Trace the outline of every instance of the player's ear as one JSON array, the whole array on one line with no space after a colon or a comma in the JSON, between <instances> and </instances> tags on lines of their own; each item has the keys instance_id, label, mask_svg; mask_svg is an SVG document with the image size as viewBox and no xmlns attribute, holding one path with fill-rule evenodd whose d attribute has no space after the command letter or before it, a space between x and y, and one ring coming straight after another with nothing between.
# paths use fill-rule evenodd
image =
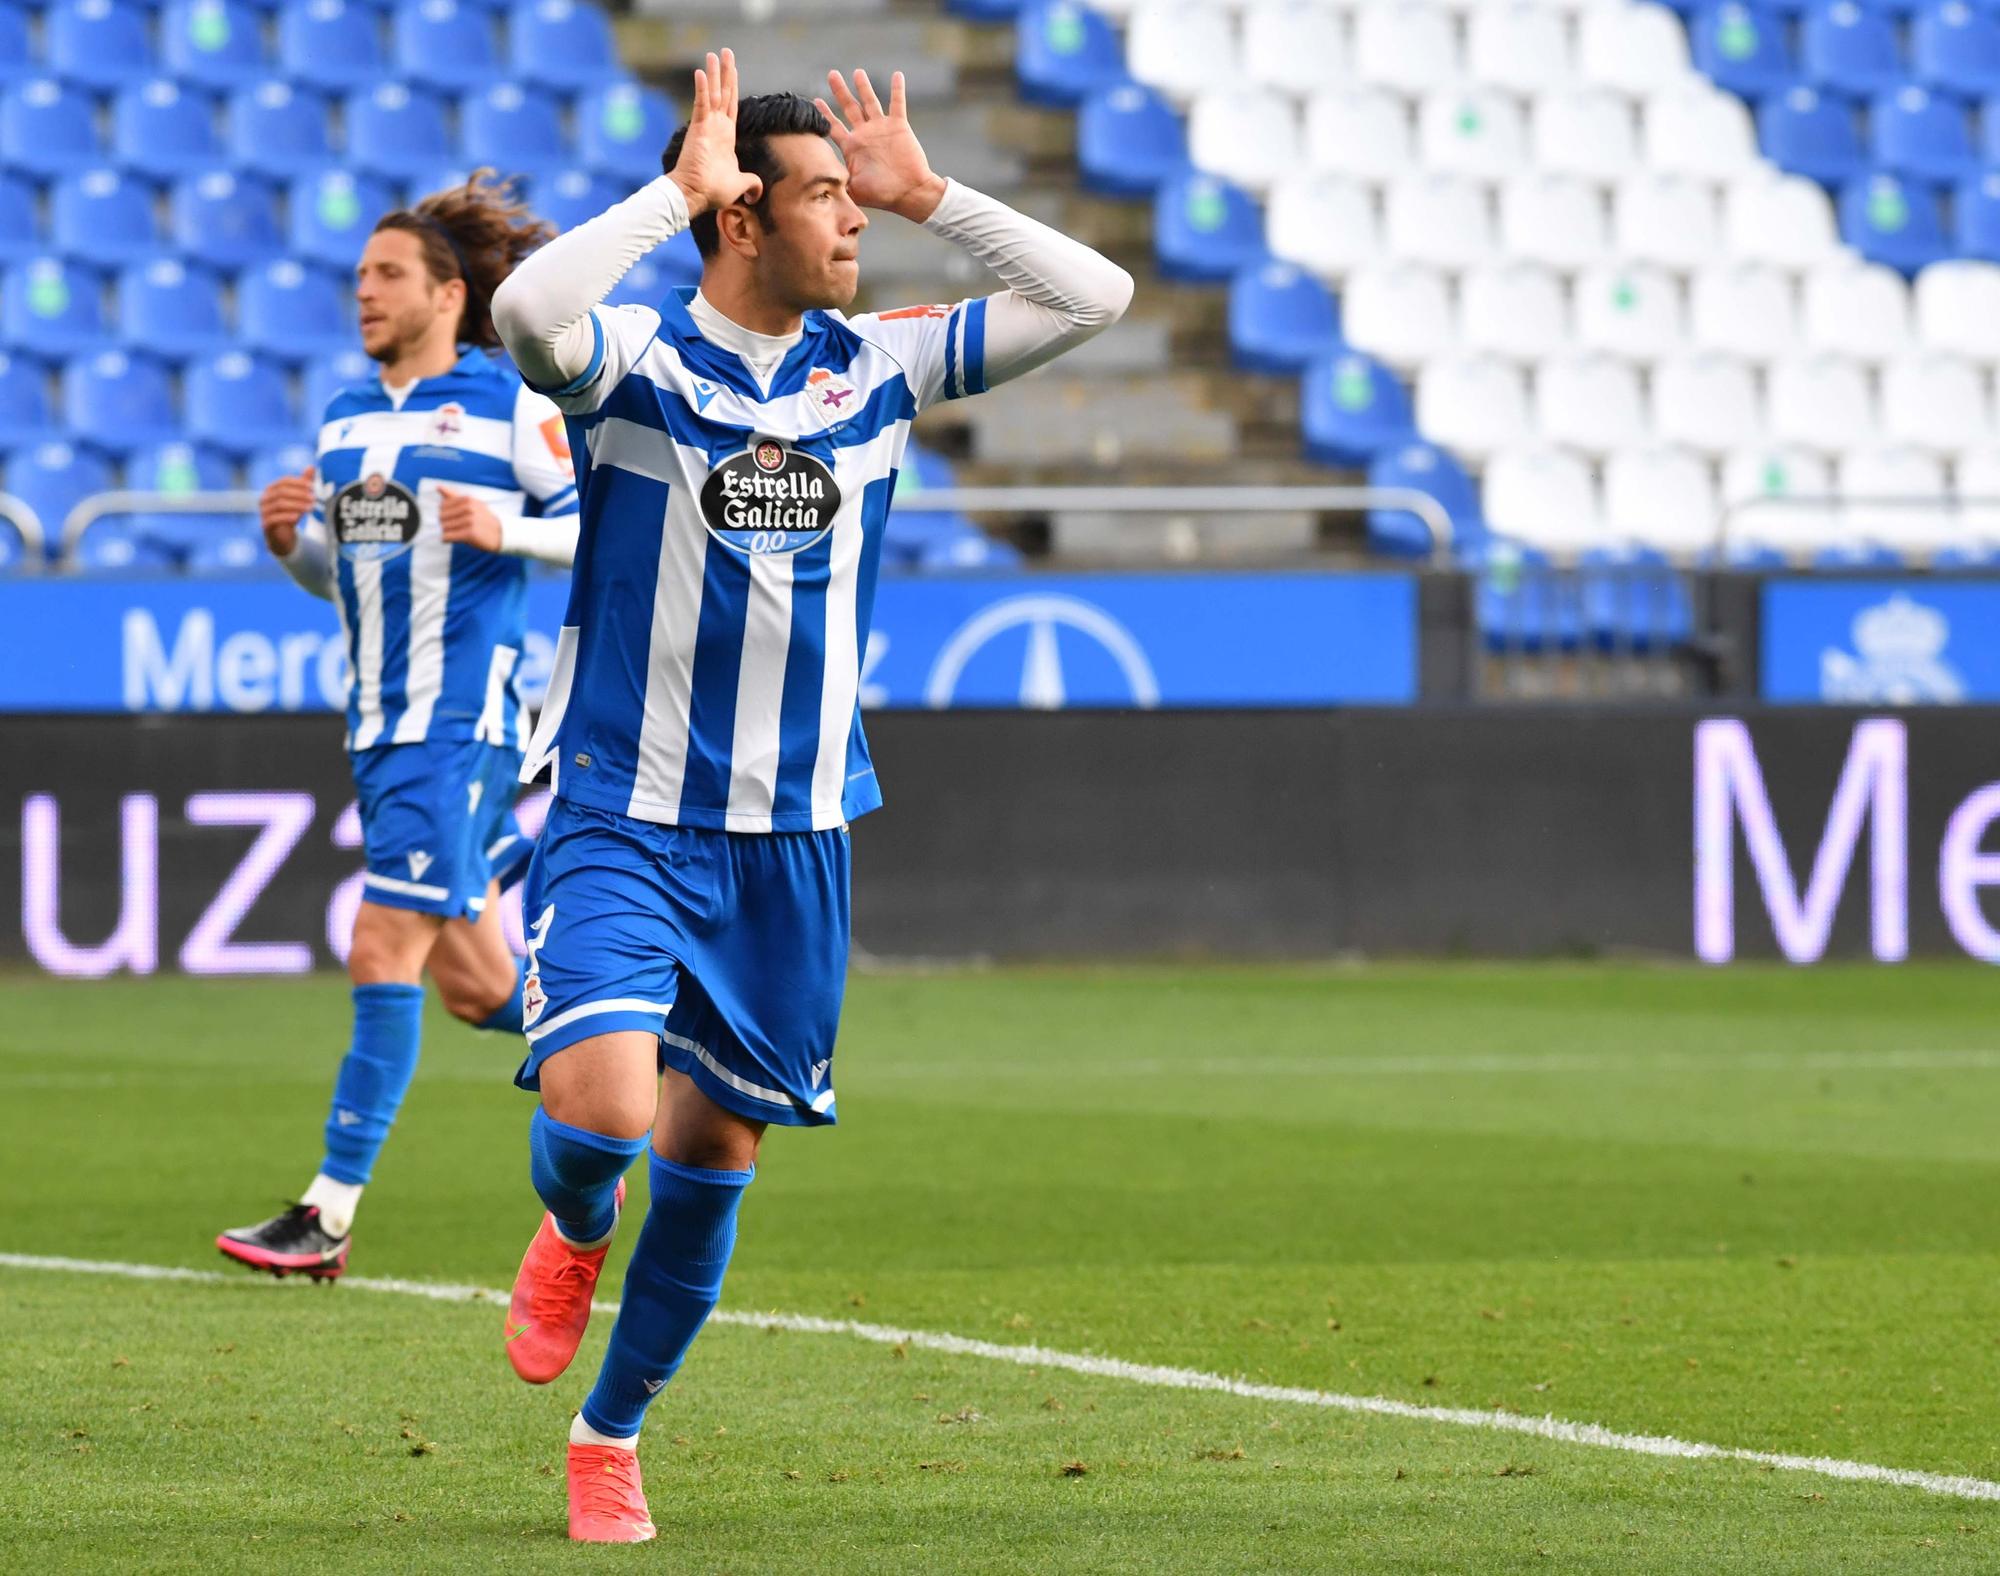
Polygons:
<instances>
[{"instance_id":1,"label":"player's ear","mask_svg":"<svg viewBox=\"0 0 2000 1576\"><path fill-rule=\"evenodd\" d=\"M759 228L748 205L738 202L716 212L718 235L723 246L745 257L758 256Z\"/></svg>"}]
</instances>

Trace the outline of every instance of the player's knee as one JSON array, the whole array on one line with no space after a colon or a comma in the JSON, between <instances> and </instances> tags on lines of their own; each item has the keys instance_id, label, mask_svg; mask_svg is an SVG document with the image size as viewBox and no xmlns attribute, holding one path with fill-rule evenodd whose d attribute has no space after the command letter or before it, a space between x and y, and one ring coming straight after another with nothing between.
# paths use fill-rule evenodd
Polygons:
<instances>
[{"instance_id":1,"label":"player's knee","mask_svg":"<svg viewBox=\"0 0 2000 1576\"><path fill-rule=\"evenodd\" d=\"M627 1089L601 1084L569 1089L554 1086L544 1077L541 1102L550 1117L561 1123L614 1138L641 1139L653 1130L657 1100L650 1089Z\"/></svg>"},{"instance_id":2,"label":"player's knee","mask_svg":"<svg viewBox=\"0 0 2000 1576\"><path fill-rule=\"evenodd\" d=\"M409 914L364 903L356 919L348 962L349 975L354 984L399 983L418 983L431 938L430 929L423 922L427 916Z\"/></svg>"}]
</instances>

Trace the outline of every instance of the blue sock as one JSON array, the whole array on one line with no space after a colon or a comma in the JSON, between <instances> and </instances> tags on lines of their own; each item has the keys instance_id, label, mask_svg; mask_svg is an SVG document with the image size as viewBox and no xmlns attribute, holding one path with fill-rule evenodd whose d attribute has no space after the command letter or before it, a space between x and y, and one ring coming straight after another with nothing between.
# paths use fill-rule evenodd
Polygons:
<instances>
[{"instance_id":1,"label":"blue sock","mask_svg":"<svg viewBox=\"0 0 2000 1576\"><path fill-rule=\"evenodd\" d=\"M366 984L353 987L354 1021L352 1042L339 1071L325 1132L325 1155L320 1170L327 1176L342 1183L366 1184L414 1073L419 1055L423 994L420 984Z\"/></svg>"},{"instance_id":2,"label":"blue sock","mask_svg":"<svg viewBox=\"0 0 2000 1576\"><path fill-rule=\"evenodd\" d=\"M600 1374L581 1411L586 1424L603 1434L623 1438L638 1433L648 1404L680 1366L687 1349L718 1300L724 1274L735 1241L737 1208L755 1170L729 1171L688 1167L651 1155L651 1203L626 1274L621 1305Z\"/></svg>"},{"instance_id":3,"label":"blue sock","mask_svg":"<svg viewBox=\"0 0 2000 1576\"><path fill-rule=\"evenodd\" d=\"M554 1120L538 1105L530 1124L531 1176L536 1191L555 1220L559 1232L572 1243L597 1242L611 1233L616 1221L615 1185L620 1177L648 1146L648 1135L625 1139L600 1134Z\"/></svg>"},{"instance_id":4,"label":"blue sock","mask_svg":"<svg viewBox=\"0 0 2000 1576\"><path fill-rule=\"evenodd\" d=\"M522 959L518 964L515 984L510 999L475 1027L485 1030L493 1030L518 1035L524 1031L523 991L526 974L526 962Z\"/></svg>"}]
</instances>

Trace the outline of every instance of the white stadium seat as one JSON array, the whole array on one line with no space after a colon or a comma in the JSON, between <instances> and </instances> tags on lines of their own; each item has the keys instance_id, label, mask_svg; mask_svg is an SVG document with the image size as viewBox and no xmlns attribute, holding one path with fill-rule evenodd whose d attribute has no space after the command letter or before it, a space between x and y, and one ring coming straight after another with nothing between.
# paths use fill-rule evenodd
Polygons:
<instances>
[{"instance_id":1,"label":"white stadium seat","mask_svg":"<svg viewBox=\"0 0 2000 1576\"><path fill-rule=\"evenodd\" d=\"M1306 159L1315 169L1382 182L1406 171L1416 163L1408 119L1401 99L1385 89L1350 86L1320 91L1308 101L1306 115Z\"/></svg>"},{"instance_id":2,"label":"white stadium seat","mask_svg":"<svg viewBox=\"0 0 2000 1576\"><path fill-rule=\"evenodd\" d=\"M1860 363L1832 354L1815 354L1799 359L1780 360L1771 367L1767 382L1766 409L1767 431L1776 442L1810 447L1831 455L1874 441L1878 432L1868 378Z\"/></svg>"},{"instance_id":3,"label":"white stadium seat","mask_svg":"<svg viewBox=\"0 0 2000 1576\"><path fill-rule=\"evenodd\" d=\"M1572 77L1566 22L1559 13L1537 4L1482 4L1471 11L1467 27L1467 73L1473 80L1529 96L1567 81Z\"/></svg>"},{"instance_id":4,"label":"white stadium seat","mask_svg":"<svg viewBox=\"0 0 2000 1576\"><path fill-rule=\"evenodd\" d=\"M1607 533L1624 541L1676 555L1691 555L1711 549L1718 539L1718 507L1715 484L1709 465L1700 457L1680 448L1657 445L1618 450L1604 465L1604 513Z\"/></svg>"},{"instance_id":5,"label":"white stadium seat","mask_svg":"<svg viewBox=\"0 0 2000 1576\"><path fill-rule=\"evenodd\" d=\"M1298 119L1289 99L1262 89L1238 88L1205 92L1195 99L1188 122L1189 157L1198 169L1226 178L1259 195L1301 164Z\"/></svg>"},{"instance_id":6,"label":"white stadium seat","mask_svg":"<svg viewBox=\"0 0 2000 1576\"><path fill-rule=\"evenodd\" d=\"M1518 362L1536 362L1560 349L1568 338L1567 311L1563 286L1555 272L1530 262L1501 262L1469 270L1460 280L1459 338L1469 350L1497 355Z\"/></svg>"},{"instance_id":7,"label":"white stadium seat","mask_svg":"<svg viewBox=\"0 0 2000 1576\"><path fill-rule=\"evenodd\" d=\"M1739 262L1700 270L1693 278L1690 296L1690 322L1692 339L1697 348L1723 351L1755 361L1767 361L1798 350L1797 308L1790 276L1779 270L1758 262Z\"/></svg>"},{"instance_id":8,"label":"white stadium seat","mask_svg":"<svg viewBox=\"0 0 2000 1576\"><path fill-rule=\"evenodd\" d=\"M1608 254L1609 244L1603 206L1594 186L1577 178L1551 175L1527 175L1505 183L1500 190L1499 210L1502 247L1508 255L1562 269L1576 269L1600 260Z\"/></svg>"},{"instance_id":9,"label":"white stadium seat","mask_svg":"<svg viewBox=\"0 0 2000 1576\"><path fill-rule=\"evenodd\" d=\"M1949 506L1949 488L1944 464L1934 456L1909 447L1864 448L1839 457L1835 467L1836 490L1841 497L1840 514L1848 533L1901 552L1923 554L1962 541L1969 535Z\"/></svg>"},{"instance_id":10,"label":"white stadium seat","mask_svg":"<svg viewBox=\"0 0 2000 1576\"><path fill-rule=\"evenodd\" d=\"M1579 273L1573 291L1577 339L1584 347L1635 361L1652 362L1673 355L1685 345L1684 314L1679 283L1663 270L1643 265L1602 265Z\"/></svg>"},{"instance_id":11,"label":"white stadium seat","mask_svg":"<svg viewBox=\"0 0 2000 1576\"><path fill-rule=\"evenodd\" d=\"M1917 354L1888 363L1882 373L1882 426L1890 441L1939 454L1979 448L1993 439L1992 419L1985 380L1977 365L1959 357L1933 352Z\"/></svg>"},{"instance_id":12,"label":"white stadium seat","mask_svg":"<svg viewBox=\"0 0 2000 1576\"><path fill-rule=\"evenodd\" d=\"M1495 179L1510 175L1527 164L1528 142L1525 118L1514 98L1496 89L1471 87L1432 94L1426 97L1418 113L1418 139L1423 165L1434 170Z\"/></svg>"},{"instance_id":13,"label":"white stadium seat","mask_svg":"<svg viewBox=\"0 0 2000 1576\"><path fill-rule=\"evenodd\" d=\"M1359 264L1379 258L1384 250L1371 187L1343 176L1315 175L1292 176L1273 187L1266 216L1266 242L1276 256L1323 277L1338 279Z\"/></svg>"},{"instance_id":14,"label":"white stadium seat","mask_svg":"<svg viewBox=\"0 0 2000 1576\"><path fill-rule=\"evenodd\" d=\"M1418 428L1427 438L1476 462L1504 447L1525 442L1531 433L1530 409L1525 380L1519 368L1493 357L1455 356L1435 360L1425 367L1417 382L1416 413Z\"/></svg>"},{"instance_id":15,"label":"white stadium seat","mask_svg":"<svg viewBox=\"0 0 2000 1576\"><path fill-rule=\"evenodd\" d=\"M1839 352L1863 361L1878 362L1900 356L1913 348L1909 290L1900 275L1884 265L1865 263L1854 257L1835 257L1812 268L1804 277L1802 296L1803 342L1808 350Z\"/></svg>"},{"instance_id":16,"label":"white stadium seat","mask_svg":"<svg viewBox=\"0 0 2000 1576\"><path fill-rule=\"evenodd\" d=\"M1766 262L1792 269L1806 268L1837 252L1840 243L1832 203L1817 182L1768 170L1740 177L1730 183L1724 194L1724 229L1727 251L1736 258Z\"/></svg>"},{"instance_id":17,"label":"white stadium seat","mask_svg":"<svg viewBox=\"0 0 2000 1576\"><path fill-rule=\"evenodd\" d=\"M1535 165L1544 170L1612 183L1639 167L1638 140L1630 104L1623 96L1608 90L1584 88L1544 92L1534 97L1531 116Z\"/></svg>"},{"instance_id":18,"label":"white stadium seat","mask_svg":"<svg viewBox=\"0 0 2000 1576\"><path fill-rule=\"evenodd\" d=\"M1919 339L1929 348L1990 360L2000 359L2000 267L1982 261L1954 260L1935 264L1919 273L1913 294Z\"/></svg>"},{"instance_id":19,"label":"white stadium seat","mask_svg":"<svg viewBox=\"0 0 2000 1576\"><path fill-rule=\"evenodd\" d=\"M1622 181L1613 196L1613 222L1618 252L1624 257L1685 271L1712 260L1720 249L1720 224L1713 188L1704 181L1684 176L1665 176L1646 171Z\"/></svg>"},{"instance_id":20,"label":"white stadium seat","mask_svg":"<svg viewBox=\"0 0 2000 1576\"><path fill-rule=\"evenodd\" d=\"M1579 17L1578 72L1584 80L1637 96L1683 81L1689 70L1689 53L1685 27L1676 14L1663 6L1648 4L1591 6Z\"/></svg>"},{"instance_id":21,"label":"white stadium seat","mask_svg":"<svg viewBox=\"0 0 2000 1576\"><path fill-rule=\"evenodd\" d=\"M1581 353L1558 356L1542 363L1536 373L1536 418L1540 435L1548 441L1595 456L1642 442L1647 432L1645 403L1639 375L1630 364L1608 355Z\"/></svg>"},{"instance_id":22,"label":"white stadium seat","mask_svg":"<svg viewBox=\"0 0 2000 1576\"><path fill-rule=\"evenodd\" d=\"M1960 521L1969 539L2000 549L2000 446L1986 446L1959 456L1954 466L1955 493L1961 501Z\"/></svg>"},{"instance_id":23,"label":"white stadium seat","mask_svg":"<svg viewBox=\"0 0 2000 1576\"><path fill-rule=\"evenodd\" d=\"M1243 14L1242 67L1251 82L1303 96L1328 81L1346 75L1348 58L1347 39L1340 12L1311 0L1259 0Z\"/></svg>"},{"instance_id":24,"label":"white stadium seat","mask_svg":"<svg viewBox=\"0 0 2000 1576\"><path fill-rule=\"evenodd\" d=\"M1726 180L1754 166L1758 157L1755 133L1748 111L1739 99L1699 79L1689 79L1647 97L1642 117L1647 163L1663 173L1690 175L1711 180Z\"/></svg>"},{"instance_id":25,"label":"white stadium seat","mask_svg":"<svg viewBox=\"0 0 2000 1576\"><path fill-rule=\"evenodd\" d=\"M1462 176L1418 174L1396 181L1386 189L1384 204L1384 229L1390 251L1398 257L1452 269L1464 269L1489 258L1493 249L1492 227L1484 185Z\"/></svg>"},{"instance_id":26,"label":"white stadium seat","mask_svg":"<svg viewBox=\"0 0 2000 1576\"><path fill-rule=\"evenodd\" d=\"M1654 370L1652 381L1653 429L1659 440L1715 456L1760 439L1763 430L1755 379L1745 362L1712 352L1699 352L1662 361Z\"/></svg>"},{"instance_id":27,"label":"white stadium seat","mask_svg":"<svg viewBox=\"0 0 2000 1576\"><path fill-rule=\"evenodd\" d=\"M1726 515L1727 546L1763 546L1797 556L1840 541L1841 530L1825 500L1835 489L1828 461L1808 449L1774 446L1740 448L1728 454L1722 465L1721 496ZM1798 499L1798 503L1745 507L1766 500Z\"/></svg>"},{"instance_id":28,"label":"white stadium seat","mask_svg":"<svg viewBox=\"0 0 2000 1576\"><path fill-rule=\"evenodd\" d=\"M1398 370L1406 373L1451 349L1457 334L1449 284L1441 274L1421 266L1385 261L1356 268L1345 280L1341 298L1342 335L1348 344L1372 354Z\"/></svg>"},{"instance_id":29,"label":"white stadium seat","mask_svg":"<svg viewBox=\"0 0 2000 1576\"><path fill-rule=\"evenodd\" d=\"M1371 3L1356 12L1354 58L1356 70L1363 79L1413 96L1449 83L1459 78L1458 52L1452 20L1445 10L1413 0L1399 0L1395 3Z\"/></svg>"},{"instance_id":30,"label":"white stadium seat","mask_svg":"<svg viewBox=\"0 0 2000 1576\"><path fill-rule=\"evenodd\" d=\"M1519 447L1495 456L1483 475L1482 498L1487 525L1501 537L1558 554L1577 553L1602 544L1604 533L1590 471L1579 458L1555 448Z\"/></svg>"},{"instance_id":31,"label":"white stadium seat","mask_svg":"<svg viewBox=\"0 0 2000 1576\"><path fill-rule=\"evenodd\" d=\"M1213 84L1231 82L1238 74L1234 30L1228 10L1207 0L1143 0L1132 11L1126 39L1128 68L1134 78L1183 103Z\"/></svg>"}]
</instances>

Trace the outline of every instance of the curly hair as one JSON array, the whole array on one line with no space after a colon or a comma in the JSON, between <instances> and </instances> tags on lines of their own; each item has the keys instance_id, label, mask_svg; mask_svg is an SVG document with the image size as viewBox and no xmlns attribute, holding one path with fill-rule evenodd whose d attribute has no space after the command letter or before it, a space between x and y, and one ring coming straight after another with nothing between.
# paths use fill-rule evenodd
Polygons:
<instances>
[{"instance_id":1,"label":"curly hair","mask_svg":"<svg viewBox=\"0 0 2000 1576\"><path fill-rule=\"evenodd\" d=\"M382 216L375 230L404 230L417 236L429 275L440 284L461 278L466 284L466 299L456 337L459 343L496 349L501 342L489 310L493 293L525 257L556 234L555 226L534 216L515 194L512 178L497 178L493 168L476 169L462 185L429 195L411 206Z\"/></svg>"}]
</instances>

